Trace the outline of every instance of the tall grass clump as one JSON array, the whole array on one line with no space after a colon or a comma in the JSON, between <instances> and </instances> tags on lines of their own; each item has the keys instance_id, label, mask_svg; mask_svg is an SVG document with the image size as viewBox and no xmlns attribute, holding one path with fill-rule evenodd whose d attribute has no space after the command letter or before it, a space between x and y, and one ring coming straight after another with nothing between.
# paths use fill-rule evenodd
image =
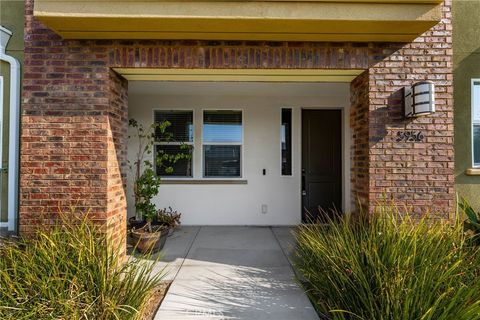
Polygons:
<instances>
[{"instance_id":1,"label":"tall grass clump","mask_svg":"<svg viewBox=\"0 0 480 320\"><path fill-rule=\"evenodd\" d=\"M414 221L408 217L397 215L395 208L388 208L366 219L355 219L350 216L345 216L325 224L313 224L300 227L297 233L296 268L300 271L307 291L318 311L328 319L403 320L440 320L444 319L465 320L480 319L480 257L478 248L466 240L461 223L435 221L426 218Z\"/></svg>"},{"instance_id":2,"label":"tall grass clump","mask_svg":"<svg viewBox=\"0 0 480 320\"><path fill-rule=\"evenodd\" d=\"M153 263L139 259L129 259L125 262L121 261L120 248L111 244L105 235L85 217L70 221L63 217L60 223L44 231L39 231L35 238L18 241L4 241L0 245L0 319L136 319L143 306L152 292L160 283L163 274L152 274Z\"/></svg>"}]
</instances>

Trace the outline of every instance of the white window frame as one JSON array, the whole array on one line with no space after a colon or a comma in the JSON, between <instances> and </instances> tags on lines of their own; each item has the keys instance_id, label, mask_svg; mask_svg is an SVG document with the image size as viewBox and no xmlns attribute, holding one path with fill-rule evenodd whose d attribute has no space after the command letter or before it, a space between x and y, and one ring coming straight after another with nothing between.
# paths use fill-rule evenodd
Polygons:
<instances>
[{"instance_id":1,"label":"white window frame","mask_svg":"<svg viewBox=\"0 0 480 320\"><path fill-rule=\"evenodd\" d=\"M3 122L4 106L3 102L4 96L3 94L4 90L4 81L3 76L0 76L0 143L1 141L0 148L0 210L2 210L3 202L3 191L4 193L3 186L3 131ZM7 216L7 221L3 222L0 221L0 227L8 227L10 222L11 216Z\"/></svg>"},{"instance_id":2,"label":"white window frame","mask_svg":"<svg viewBox=\"0 0 480 320\"><path fill-rule=\"evenodd\" d=\"M206 108L201 110L201 145L201 179L208 180L240 180L244 179L244 170L245 148L244 144L245 126L245 113L243 108ZM241 111L242 129L241 142L204 142L204 111ZM206 145L239 145L241 149L240 160L240 177L205 177L205 167L204 146Z\"/></svg>"},{"instance_id":3,"label":"white window frame","mask_svg":"<svg viewBox=\"0 0 480 320\"><path fill-rule=\"evenodd\" d=\"M195 109L186 109L164 108L154 108L152 116L155 122L155 113L163 111L164 112L192 112L192 124L193 128L192 141L188 142L160 142L155 140L153 144L153 150L152 154L155 174L157 171L155 158L156 156L156 149L158 145L189 145L192 149L190 161L191 161L191 176L160 176L162 180L180 180L178 179L190 180L194 179L195 175L194 147L195 145Z\"/></svg>"},{"instance_id":4,"label":"white window frame","mask_svg":"<svg viewBox=\"0 0 480 320\"><path fill-rule=\"evenodd\" d=\"M294 164L293 145L293 141L294 129L293 131L294 123L294 108L292 107L281 107L279 111L279 117L280 131L279 135L280 155L280 176L283 177L294 177ZM289 175L284 175L282 171L282 118L282 110L287 109L291 110L291 147L290 145L292 155L291 156L291 174Z\"/></svg>"},{"instance_id":5,"label":"white window frame","mask_svg":"<svg viewBox=\"0 0 480 320\"><path fill-rule=\"evenodd\" d=\"M476 103L480 109L480 101L476 101L474 93L475 93L475 89L474 91L475 86L478 86L480 90L480 78L475 78L477 79L471 79L471 152L472 168L480 168L480 163L475 164L475 156L474 135L474 128L475 124L480 126L480 118L479 120L475 120L475 107Z\"/></svg>"}]
</instances>

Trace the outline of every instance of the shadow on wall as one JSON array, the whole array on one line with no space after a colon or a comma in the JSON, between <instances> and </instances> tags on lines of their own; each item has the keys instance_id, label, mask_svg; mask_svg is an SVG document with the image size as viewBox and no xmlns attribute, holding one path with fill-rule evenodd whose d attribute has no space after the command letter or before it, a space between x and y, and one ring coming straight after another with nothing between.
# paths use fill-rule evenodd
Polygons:
<instances>
[{"instance_id":1,"label":"shadow on wall","mask_svg":"<svg viewBox=\"0 0 480 320\"><path fill-rule=\"evenodd\" d=\"M404 129L412 120L404 118L403 92L403 88L391 94L388 98L387 105L371 111L369 116L371 119L375 119L376 124L370 125L371 130L373 130L370 139L370 149L380 142L385 142L390 130L398 129L399 130Z\"/></svg>"}]
</instances>

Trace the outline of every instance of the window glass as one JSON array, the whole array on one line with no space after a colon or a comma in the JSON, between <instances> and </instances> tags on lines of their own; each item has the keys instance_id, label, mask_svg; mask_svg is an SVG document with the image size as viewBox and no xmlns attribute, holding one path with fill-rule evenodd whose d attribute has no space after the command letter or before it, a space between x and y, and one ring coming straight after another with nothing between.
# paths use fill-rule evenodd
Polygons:
<instances>
[{"instance_id":1,"label":"window glass","mask_svg":"<svg viewBox=\"0 0 480 320\"><path fill-rule=\"evenodd\" d=\"M205 111L204 114L203 137L204 142L242 142L242 115L241 111L228 111L222 110L220 111Z\"/></svg>"},{"instance_id":2,"label":"window glass","mask_svg":"<svg viewBox=\"0 0 480 320\"><path fill-rule=\"evenodd\" d=\"M473 99L472 103L473 113L473 122L480 123L480 81L474 81L472 91L473 89Z\"/></svg>"},{"instance_id":3,"label":"window glass","mask_svg":"<svg viewBox=\"0 0 480 320\"><path fill-rule=\"evenodd\" d=\"M242 141L243 132L242 111L222 110L209 110L204 112L203 135L203 176L209 178L219 178L223 177L232 178L236 178L241 177Z\"/></svg>"},{"instance_id":4,"label":"window glass","mask_svg":"<svg viewBox=\"0 0 480 320\"><path fill-rule=\"evenodd\" d=\"M192 177L192 161L191 157L192 153L192 149L190 148L186 149L181 147L181 145L157 144L155 153L160 156L163 154L175 155L178 154L189 154L190 158L185 159L181 159L174 163L173 164L165 160L162 167L156 167L156 171L157 175L169 177ZM169 167L173 168L173 172L166 172L165 168Z\"/></svg>"},{"instance_id":5,"label":"window glass","mask_svg":"<svg viewBox=\"0 0 480 320\"><path fill-rule=\"evenodd\" d=\"M193 159L192 150L194 138L193 121L193 111L189 110L156 110L154 113L154 121L157 123L162 123L167 120L170 124L166 129L165 134L161 135L157 129L156 136L155 149L154 154L158 156L166 154L173 156L179 154L189 154L190 158L177 160L174 164L167 161L163 161L162 166L155 166L157 175L168 177L193 177L192 173ZM165 172L168 167L173 168L173 172ZM185 148L185 144L190 147Z\"/></svg>"},{"instance_id":6,"label":"window glass","mask_svg":"<svg viewBox=\"0 0 480 320\"><path fill-rule=\"evenodd\" d=\"M473 81L472 84L472 144L473 150L472 149L473 158L473 167L480 167L480 81Z\"/></svg>"},{"instance_id":7,"label":"window glass","mask_svg":"<svg viewBox=\"0 0 480 320\"><path fill-rule=\"evenodd\" d=\"M193 111L184 111L170 110L172 111L157 110L155 113L155 123L162 123L167 120L170 124L166 129L166 135L160 136L160 134L157 130L157 141L166 141L189 142L193 142Z\"/></svg>"},{"instance_id":8,"label":"window glass","mask_svg":"<svg viewBox=\"0 0 480 320\"><path fill-rule=\"evenodd\" d=\"M292 175L292 109L282 109L281 120L281 165L282 175Z\"/></svg>"},{"instance_id":9,"label":"window glass","mask_svg":"<svg viewBox=\"0 0 480 320\"><path fill-rule=\"evenodd\" d=\"M205 177L241 177L241 145L204 145L204 173Z\"/></svg>"},{"instance_id":10,"label":"window glass","mask_svg":"<svg viewBox=\"0 0 480 320\"><path fill-rule=\"evenodd\" d=\"M473 158L473 165L477 167L480 167L480 125L474 125L473 128L473 147L474 151Z\"/></svg>"}]
</instances>

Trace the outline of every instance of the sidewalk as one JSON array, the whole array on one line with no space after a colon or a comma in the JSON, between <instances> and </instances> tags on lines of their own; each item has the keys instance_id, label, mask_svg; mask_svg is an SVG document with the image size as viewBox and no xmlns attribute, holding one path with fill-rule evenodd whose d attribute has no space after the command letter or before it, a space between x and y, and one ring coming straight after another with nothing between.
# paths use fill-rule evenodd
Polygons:
<instances>
[{"instance_id":1,"label":"sidewalk","mask_svg":"<svg viewBox=\"0 0 480 320\"><path fill-rule=\"evenodd\" d=\"M184 227L167 240L162 261L158 267L167 266L167 280L174 280L155 318L159 320L190 319L273 319L278 320L319 319L306 295L295 281L293 271L286 256L291 250L291 238L289 228L248 227Z\"/></svg>"}]
</instances>

